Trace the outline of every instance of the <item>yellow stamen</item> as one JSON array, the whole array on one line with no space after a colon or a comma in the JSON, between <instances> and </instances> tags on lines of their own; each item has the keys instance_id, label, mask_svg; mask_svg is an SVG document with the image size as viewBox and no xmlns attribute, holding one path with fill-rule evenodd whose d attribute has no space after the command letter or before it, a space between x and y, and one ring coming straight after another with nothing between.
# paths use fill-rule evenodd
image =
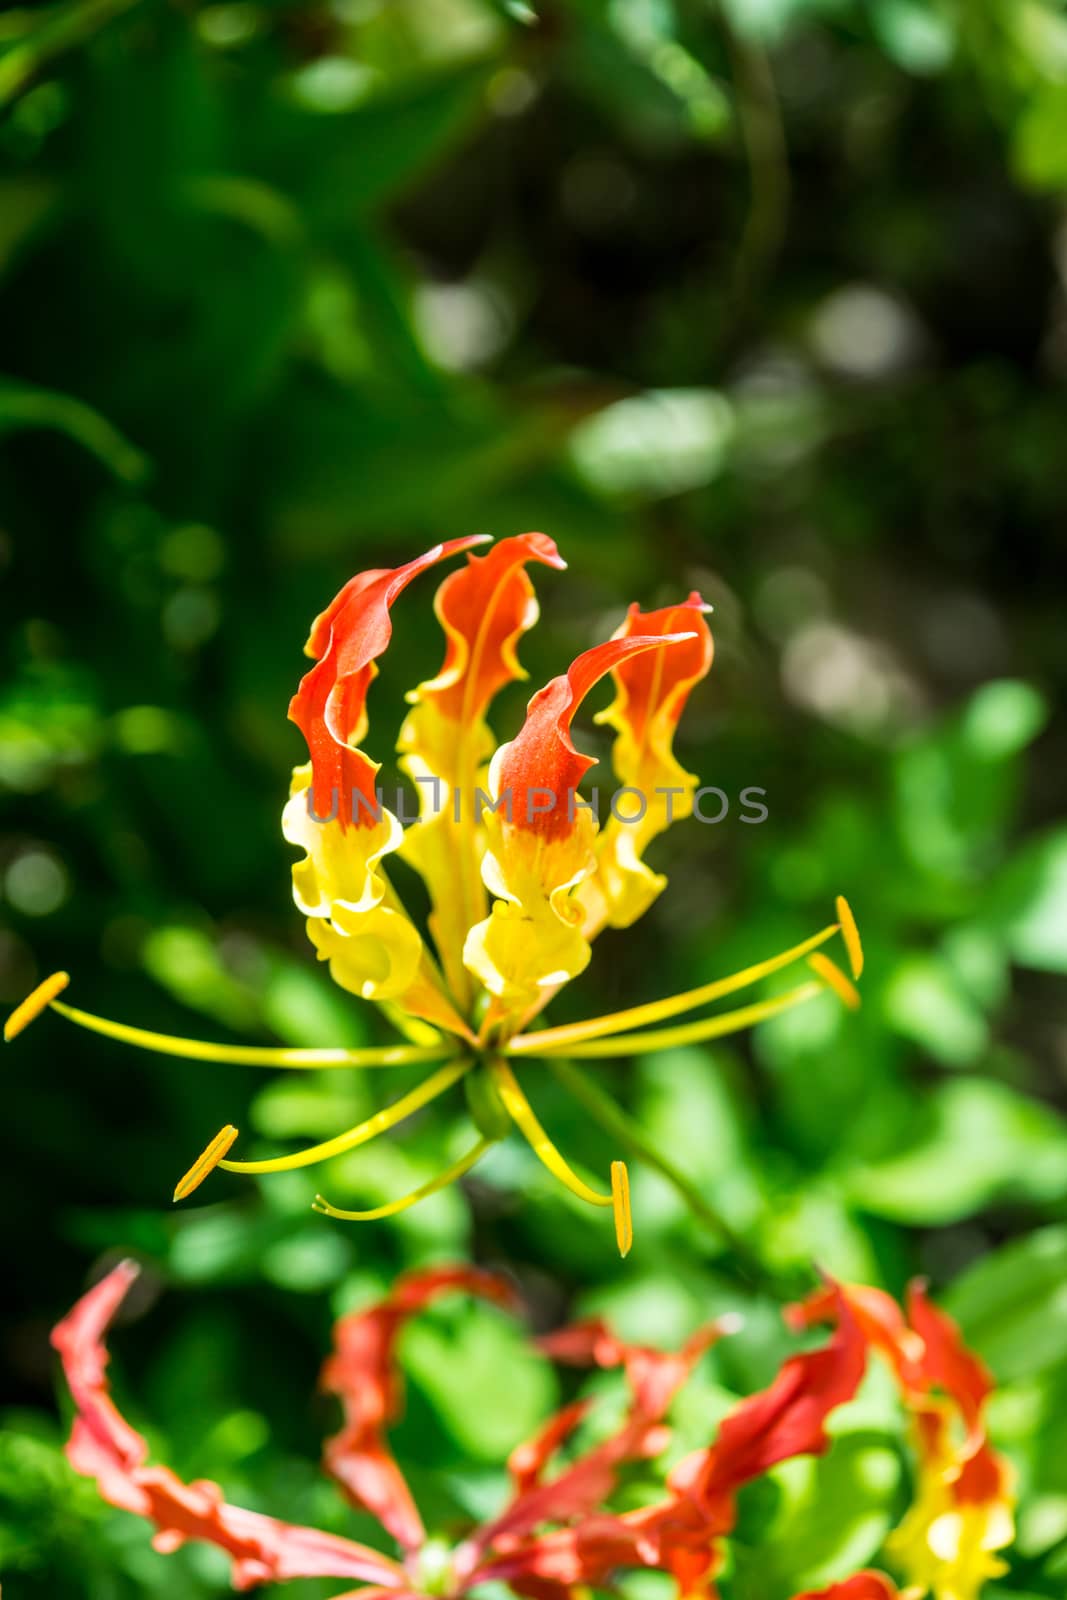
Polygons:
<instances>
[{"instance_id":1,"label":"yellow stamen","mask_svg":"<svg viewBox=\"0 0 1067 1600\"><path fill-rule=\"evenodd\" d=\"M540 1123L509 1066L500 1059L490 1065L507 1111L526 1138L534 1152L544 1165L577 1197L595 1206L611 1206L614 1198L594 1190L573 1172Z\"/></svg>"},{"instance_id":2,"label":"yellow stamen","mask_svg":"<svg viewBox=\"0 0 1067 1600\"><path fill-rule=\"evenodd\" d=\"M3 1031L5 1041L10 1042L41 1014L69 984L69 974L61 971L49 976L28 996L20 1003L7 1019Z\"/></svg>"},{"instance_id":3,"label":"yellow stamen","mask_svg":"<svg viewBox=\"0 0 1067 1600\"><path fill-rule=\"evenodd\" d=\"M464 1061L444 1066L408 1094L349 1130L327 1141L283 1157L250 1161L234 1160L220 1160L218 1165L227 1170L247 1174L271 1173L296 1169L321 1162L368 1142L379 1134L393 1127L443 1093L469 1070L471 1062Z\"/></svg>"},{"instance_id":4,"label":"yellow stamen","mask_svg":"<svg viewBox=\"0 0 1067 1600\"><path fill-rule=\"evenodd\" d=\"M853 978L857 980L861 977L864 966L864 955L859 931L850 906L845 897L839 895L836 899L836 911L841 927L842 936L846 949Z\"/></svg>"},{"instance_id":5,"label":"yellow stamen","mask_svg":"<svg viewBox=\"0 0 1067 1600\"><path fill-rule=\"evenodd\" d=\"M345 1221L372 1221L396 1215L451 1184L466 1174L490 1147L493 1142L483 1137L467 1154L432 1180L422 1185L403 1198L372 1209L361 1211L345 1210L334 1206L321 1195L316 1195L312 1208L321 1214Z\"/></svg>"},{"instance_id":6,"label":"yellow stamen","mask_svg":"<svg viewBox=\"0 0 1067 1600\"><path fill-rule=\"evenodd\" d=\"M620 1255L624 1258L628 1255L633 1243L633 1232L628 1171L625 1162L616 1159L611 1165L611 1179L616 1237Z\"/></svg>"},{"instance_id":7,"label":"yellow stamen","mask_svg":"<svg viewBox=\"0 0 1067 1600\"><path fill-rule=\"evenodd\" d=\"M51 1007L72 1022L91 1031L127 1044L165 1054L189 1059L222 1063L306 1069L353 1067L381 1067L436 1063L456 1053L452 1040L442 1038L433 1046L398 1045L352 1049L336 1048L297 1048L220 1044L167 1035L102 1018L54 1000ZM8 1023L19 1017L28 1000Z\"/></svg>"},{"instance_id":8,"label":"yellow stamen","mask_svg":"<svg viewBox=\"0 0 1067 1600\"><path fill-rule=\"evenodd\" d=\"M217 1166L238 1137L238 1129L232 1125L225 1125L197 1159L179 1182L174 1191L173 1198L175 1202L180 1201L196 1190Z\"/></svg>"},{"instance_id":9,"label":"yellow stamen","mask_svg":"<svg viewBox=\"0 0 1067 1600\"><path fill-rule=\"evenodd\" d=\"M514 1037L507 1047L507 1053L539 1055L586 1040L601 1038L627 1028L634 1028L661 1021L712 1002L753 984L780 969L791 964L834 937L840 926L835 922L783 952L731 975L677 995L578 1023L564 1025Z\"/></svg>"},{"instance_id":10,"label":"yellow stamen","mask_svg":"<svg viewBox=\"0 0 1067 1600\"><path fill-rule=\"evenodd\" d=\"M701 1042L739 1031L807 1001L824 991L821 983L809 982L785 993L721 1015L651 1032L612 1036L566 1048L557 1048L537 1053L550 1060L555 1058L590 1059L647 1053Z\"/></svg>"},{"instance_id":11,"label":"yellow stamen","mask_svg":"<svg viewBox=\"0 0 1067 1600\"><path fill-rule=\"evenodd\" d=\"M861 1003L859 992L838 966L821 952L817 952L808 957L808 964L838 996L847 1007L857 1010Z\"/></svg>"}]
</instances>

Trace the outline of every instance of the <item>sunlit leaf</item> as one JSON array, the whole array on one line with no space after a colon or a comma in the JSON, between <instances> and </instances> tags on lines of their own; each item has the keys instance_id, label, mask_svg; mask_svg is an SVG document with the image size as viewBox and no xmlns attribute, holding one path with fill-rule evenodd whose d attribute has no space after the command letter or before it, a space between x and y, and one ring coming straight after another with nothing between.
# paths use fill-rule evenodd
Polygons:
<instances>
[{"instance_id":1,"label":"sunlit leaf","mask_svg":"<svg viewBox=\"0 0 1067 1600\"><path fill-rule=\"evenodd\" d=\"M914 1140L878 1162L858 1165L846 1174L846 1191L854 1203L875 1213L915 1225L945 1224L974 1214L992 1203L1014 1199L1048 1203L1067 1195L1067 1124L1053 1112L990 1080L971 1078L940 1083L911 1120Z\"/></svg>"},{"instance_id":2,"label":"sunlit leaf","mask_svg":"<svg viewBox=\"0 0 1067 1600\"><path fill-rule=\"evenodd\" d=\"M988 927L1004 940L1013 960L1021 965L1052 972L1067 972L1067 832L1057 830L1029 843L1011 861L992 885L985 912Z\"/></svg>"},{"instance_id":3,"label":"sunlit leaf","mask_svg":"<svg viewBox=\"0 0 1067 1600\"><path fill-rule=\"evenodd\" d=\"M1067 1295L1063 1292L1067 1276L1067 1228L1054 1225L1013 1241L976 1263L953 1285L946 1302L951 1314L959 1320L968 1341L982 1354L1001 1382L1025 1378L1067 1361Z\"/></svg>"}]
</instances>

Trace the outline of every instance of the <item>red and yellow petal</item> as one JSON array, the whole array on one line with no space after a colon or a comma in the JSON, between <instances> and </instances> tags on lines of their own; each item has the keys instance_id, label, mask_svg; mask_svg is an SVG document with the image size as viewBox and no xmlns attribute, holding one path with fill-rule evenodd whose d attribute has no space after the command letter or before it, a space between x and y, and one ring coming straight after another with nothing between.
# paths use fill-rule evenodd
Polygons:
<instances>
[{"instance_id":1,"label":"red and yellow petal","mask_svg":"<svg viewBox=\"0 0 1067 1600\"><path fill-rule=\"evenodd\" d=\"M582 653L565 673L554 679L530 700L524 725L515 739L499 751L493 785L497 793L511 795L511 820L513 828L549 841L574 831L579 784L596 759L576 750L571 737L572 720L585 697L602 678L643 654L654 651L658 657L690 644L691 630L642 635L629 634L611 639Z\"/></svg>"},{"instance_id":2,"label":"red and yellow petal","mask_svg":"<svg viewBox=\"0 0 1067 1600\"><path fill-rule=\"evenodd\" d=\"M566 567L552 538L535 532L502 539L483 557L468 555L467 565L446 577L437 592L434 608L446 637L445 661L436 677L419 685L408 697L416 708L432 709L444 723L465 728L480 721L494 696L505 684L526 676L515 655L518 641L535 623L539 614L533 587L525 566L534 561L560 570ZM422 727L417 711L410 717L399 747L419 750ZM451 750L422 751L431 771L447 777Z\"/></svg>"},{"instance_id":3,"label":"red and yellow petal","mask_svg":"<svg viewBox=\"0 0 1067 1600\"><path fill-rule=\"evenodd\" d=\"M339 818L320 823L309 812L311 768L307 765L294 771L292 795L283 815L283 835L305 853L292 867L293 898L305 917L308 936L320 959L328 962L333 980L350 992L376 1002L398 1004L410 1015L452 1032L463 1033L466 1027L440 982L422 937L391 889L383 870L383 858L400 847L404 833L399 820L382 806L378 819L361 828L342 829Z\"/></svg>"},{"instance_id":4,"label":"red and yellow petal","mask_svg":"<svg viewBox=\"0 0 1067 1600\"><path fill-rule=\"evenodd\" d=\"M616 729L612 762L620 787L633 792L606 823L598 839L598 869L582 894L589 931L602 925L627 926L640 917L667 881L647 867L642 858L649 843L673 822L691 814L697 778L685 771L673 754L673 737L692 689L709 673L713 657L713 639L704 614L709 609L695 590L683 603L644 614L632 605L617 638L690 632L691 638L670 651L641 655L621 661L611 672L617 689L615 701L596 719Z\"/></svg>"},{"instance_id":5,"label":"red and yellow petal","mask_svg":"<svg viewBox=\"0 0 1067 1600\"><path fill-rule=\"evenodd\" d=\"M303 731L312 762L314 807L319 815L328 816L336 804L342 829L354 818L357 827L363 825L366 817L357 797L373 808L375 764L357 749L367 730L366 697L376 669L375 663L388 646L392 633L390 607L417 574L448 556L482 542L480 535L444 542L400 568L368 570L351 579L313 623L304 651L317 662L304 676L289 706L289 716Z\"/></svg>"},{"instance_id":6,"label":"red and yellow petal","mask_svg":"<svg viewBox=\"0 0 1067 1600\"><path fill-rule=\"evenodd\" d=\"M631 658L646 652L664 653L688 643L688 634L613 639L581 654L566 673L553 680L530 700L524 725L515 739L498 750L490 769L490 789L497 809L485 817L489 846L482 868L484 882L496 901L489 916L469 930L463 962L497 999L520 1010L582 970L589 958L589 943L579 928L584 912L572 893L595 869L596 820L579 795L579 784L596 759L577 751L570 734L573 718L586 695L606 675Z\"/></svg>"},{"instance_id":7,"label":"red and yellow petal","mask_svg":"<svg viewBox=\"0 0 1067 1600\"><path fill-rule=\"evenodd\" d=\"M385 1438L385 1428L397 1418L401 1405L401 1381L394 1350L406 1321L442 1294L459 1289L513 1310L516 1304L515 1292L505 1278L473 1267L444 1266L402 1276L386 1298L366 1310L341 1318L334 1327L334 1351L322 1368L321 1387L339 1398L344 1410L344 1427L325 1444L324 1464L355 1505L369 1509L406 1550L417 1549L425 1537L421 1519Z\"/></svg>"},{"instance_id":8,"label":"red and yellow petal","mask_svg":"<svg viewBox=\"0 0 1067 1600\"><path fill-rule=\"evenodd\" d=\"M95 1479L102 1497L110 1504L143 1517L154 1526L153 1546L161 1553L171 1553L192 1540L212 1544L231 1558L233 1587L244 1590L266 1583L313 1576L358 1580L395 1591L406 1589L405 1569L379 1552L338 1536L286 1522L229 1504L218 1485L205 1479L186 1484L166 1467L147 1465L148 1442L124 1421L110 1396L106 1374L109 1357L104 1341L109 1325L139 1272L135 1264L124 1261L84 1296L51 1334L77 1411L66 1453L76 1472Z\"/></svg>"},{"instance_id":9,"label":"red and yellow petal","mask_svg":"<svg viewBox=\"0 0 1067 1600\"><path fill-rule=\"evenodd\" d=\"M723 1566L725 1539L735 1524L737 1491L776 1464L799 1455L821 1453L830 1445L825 1425L835 1409L853 1399L865 1372L867 1347L863 1332L842 1297L838 1300L839 1322L828 1346L790 1358L768 1388L740 1402L723 1421L713 1444L681 1460L668 1475L668 1496L656 1503L619 1514L603 1511L586 1491L591 1468L601 1472L598 1487L612 1488L614 1467L644 1446L633 1430L666 1406L701 1350L719 1329L700 1330L683 1350L673 1355L625 1345L599 1322L587 1322L544 1341L551 1352L561 1359L626 1366L635 1403L625 1429L575 1463L569 1483L567 1471L477 1535L471 1543L482 1553L476 1581L530 1579L572 1586L608 1587L620 1568L657 1569L674 1577L680 1597L713 1597L712 1581ZM845 1593L845 1600L889 1600L885 1592L857 1590Z\"/></svg>"},{"instance_id":10,"label":"red and yellow petal","mask_svg":"<svg viewBox=\"0 0 1067 1600\"><path fill-rule=\"evenodd\" d=\"M999 1553L1014 1537L1014 1473L987 1438L984 1413L993 1382L983 1363L964 1344L955 1323L931 1303L921 1282L910 1287L906 1315L880 1290L851 1286L818 1294L792 1314L796 1325L834 1317L842 1293L871 1343L887 1357L912 1416L917 1462L916 1494L909 1511L887 1545L906 1575L908 1593L936 1595L939 1600L977 1600L986 1582L1002 1574L1007 1568Z\"/></svg>"},{"instance_id":11,"label":"red and yellow petal","mask_svg":"<svg viewBox=\"0 0 1067 1600\"><path fill-rule=\"evenodd\" d=\"M434 607L447 639L442 670L409 694L413 707L401 730L398 746L403 766L419 787L420 822L405 834L403 857L421 874L432 900L430 925L452 992L466 1002L471 979L461 960L467 930L485 916L487 906L481 871L485 831L477 825L475 793L488 782L482 769L495 745L484 715L494 695L507 683L525 675L515 655L519 639L537 620L538 608L527 566L534 562L556 568L564 567L553 540L537 532L500 540L484 557L468 556L467 565L446 577L438 591Z\"/></svg>"}]
</instances>

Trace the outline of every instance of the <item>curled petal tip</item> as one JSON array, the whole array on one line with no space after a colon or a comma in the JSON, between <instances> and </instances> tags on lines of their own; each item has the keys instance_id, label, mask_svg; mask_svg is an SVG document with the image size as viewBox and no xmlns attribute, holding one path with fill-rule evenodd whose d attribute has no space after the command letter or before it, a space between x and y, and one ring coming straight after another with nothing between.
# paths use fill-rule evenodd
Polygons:
<instances>
[{"instance_id":1,"label":"curled petal tip","mask_svg":"<svg viewBox=\"0 0 1067 1600\"><path fill-rule=\"evenodd\" d=\"M840 925L841 933L849 959L852 977L858 980L862 974L864 966L864 956L862 944L855 918L848 901L842 894L836 897L836 914Z\"/></svg>"},{"instance_id":2,"label":"curled petal tip","mask_svg":"<svg viewBox=\"0 0 1067 1600\"><path fill-rule=\"evenodd\" d=\"M625 1162L617 1160L611 1163L611 1176L612 1198L617 1243L621 1257L626 1258L633 1244L633 1232L628 1171Z\"/></svg>"},{"instance_id":3,"label":"curled petal tip","mask_svg":"<svg viewBox=\"0 0 1067 1600\"><path fill-rule=\"evenodd\" d=\"M854 985L841 969L821 951L817 951L808 956L808 964L812 969L849 1009L859 1009L861 1002L860 994Z\"/></svg>"},{"instance_id":4,"label":"curled petal tip","mask_svg":"<svg viewBox=\"0 0 1067 1600\"><path fill-rule=\"evenodd\" d=\"M225 1125L205 1149L178 1183L173 1194L174 1203L180 1201L196 1190L224 1158L238 1137L238 1129L232 1125Z\"/></svg>"},{"instance_id":5,"label":"curled petal tip","mask_svg":"<svg viewBox=\"0 0 1067 1600\"><path fill-rule=\"evenodd\" d=\"M531 531L520 538L532 543L536 541L536 547L537 557L543 564L560 571L567 569L567 563L559 552L554 540L549 536L539 532Z\"/></svg>"},{"instance_id":6,"label":"curled petal tip","mask_svg":"<svg viewBox=\"0 0 1067 1600\"><path fill-rule=\"evenodd\" d=\"M5 1041L10 1042L28 1026L68 985L70 981L68 972L60 971L49 976L22 1001L5 1021L3 1032Z\"/></svg>"}]
</instances>

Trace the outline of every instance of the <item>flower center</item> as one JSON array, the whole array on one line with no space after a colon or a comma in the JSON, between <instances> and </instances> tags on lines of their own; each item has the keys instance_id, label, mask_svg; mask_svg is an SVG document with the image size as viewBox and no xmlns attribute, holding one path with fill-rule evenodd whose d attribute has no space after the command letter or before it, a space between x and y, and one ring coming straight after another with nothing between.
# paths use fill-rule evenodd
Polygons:
<instances>
[{"instance_id":1,"label":"flower center","mask_svg":"<svg viewBox=\"0 0 1067 1600\"><path fill-rule=\"evenodd\" d=\"M448 1595L452 1587L453 1577L452 1567L453 1549L443 1537L433 1537L428 1539L418 1552L415 1562L415 1576L419 1591L427 1596L442 1597Z\"/></svg>"}]
</instances>

